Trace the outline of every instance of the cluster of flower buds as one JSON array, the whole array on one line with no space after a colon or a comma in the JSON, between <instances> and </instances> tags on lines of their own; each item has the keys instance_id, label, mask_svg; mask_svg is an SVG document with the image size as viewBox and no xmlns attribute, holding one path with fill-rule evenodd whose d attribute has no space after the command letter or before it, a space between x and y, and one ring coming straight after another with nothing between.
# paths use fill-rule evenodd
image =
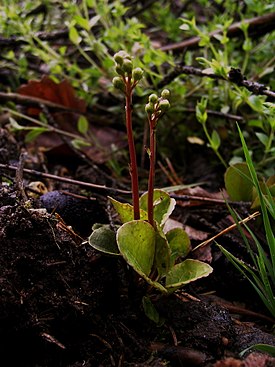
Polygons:
<instances>
[{"instance_id":1,"label":"cluster of flower buds","mask_svg":"<svg viewBox=\"0 0 275 367\"><path fill-rule=\"evenodd\" d=\"M113 83L114 87L123 91L125 90L125 82L126 78L130 79L132 81L133 85L135 85L141 80L143 75L143 71L141 68L137 67L138 68L133 68L133 64L130 56L127 52L123 51L120 51L114 55L114 59L116 63L116 71L119 76L120 77L114 77L113 79Z\"/></svg>"},{"instance_id":2,"label":"cluster of flower buds","mask_svg":"<svg viewBox=\"0 0 275 367\"><path fill-rule=\"evenodd\" d=\"M161 97L159 97L155 94L151 94L149 97L149 102L146 104L145 109L146 113L147 113L151 120L156 120L165 112L170 108L170 103L168 99L170 95L170 91L168 89L164 89L161 93Z\"/></svg>"}]
</instances>

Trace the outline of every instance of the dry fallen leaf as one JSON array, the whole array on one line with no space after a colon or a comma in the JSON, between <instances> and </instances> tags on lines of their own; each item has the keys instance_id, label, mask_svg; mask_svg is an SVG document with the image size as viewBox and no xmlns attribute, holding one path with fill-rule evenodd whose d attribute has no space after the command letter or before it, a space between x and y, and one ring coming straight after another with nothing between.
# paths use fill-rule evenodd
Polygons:
<instances>
[{"instance_id":1,"label":"dry fallen leaf","mask_svg":"<svg viewBox=\"0 0 275 367\"><path fill-rule=\"evenodd\" d=\"M46 100L67 107L74 109L82 113L86 113L86 103L84 100L77 97L73 88L70 83L66 80L64 80L59 83L55 83L51 78L47 76L43 76L41 80L30 80L27 84L21 85L16 92L22 95L30 96ZM38 115L41 110L36 107L29 107L26 112L30 115Z\"/></svg>"}]
</instances>

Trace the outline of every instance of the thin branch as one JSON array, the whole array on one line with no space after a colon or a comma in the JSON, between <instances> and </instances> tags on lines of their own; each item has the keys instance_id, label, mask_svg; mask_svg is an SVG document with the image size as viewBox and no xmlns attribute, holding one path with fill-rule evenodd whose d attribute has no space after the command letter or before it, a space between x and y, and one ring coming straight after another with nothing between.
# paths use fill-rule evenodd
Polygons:
<instances>
[{"instance_id":1,"label":"thin branch","mask_svg":"<svg viewBox=\"0 0 275 367\"><path fill-rule=\"evenodd\" d=\"M118 193L128 195L132 194L131 193L131 191L130 191L119 189L108 187L104 185L100 185L82 181L76 180L51 174L45 173L39 171L23 168L23 172L35 177L41 177L47 179L51 179L56 181L63 182L83 187L100 190L107 192ZM0 164L0 168L4 169L2 170L17 171L18 167L6 164Z\"/></svg>"},{"instance_id":2,"label":"thin branch","mask_svg":"<svg viewBox=\"0 0 275 367\"><path fill-rule=\"evenodd\" d=\"M227 233L232 230L238 226L238 224L241 225L260 215L260 212L257 211L255 212L237 223L235 223L221 231L217 234L205 241L200 244L191 250L193 252L200 248L204 247L213 241L217 238Z\"/></svg>"},{"instance_id":3,"label":"thin branch","mask_svg":"<svg viewBox=\"0 0 275 367\"><path fill-rule=\"evenodd\" d=\"M174 70L167 75L158 85L158 88L161 88L168 84L177 77L182 74L199 76L200 77L206 77L217 80L222 80L229 81L239 86L243 86L250 91L255 94L265 95L271 98L275 98L275 92L268 89L268 86L255 82L247 80L244 76L239 69L231 68L231 69L228 75L228 79L224 78L223 76L212 73L206 72L202 69L196 68L192 66L185 66L180 63L175 66Z\"/></svg>"}]
</instances>

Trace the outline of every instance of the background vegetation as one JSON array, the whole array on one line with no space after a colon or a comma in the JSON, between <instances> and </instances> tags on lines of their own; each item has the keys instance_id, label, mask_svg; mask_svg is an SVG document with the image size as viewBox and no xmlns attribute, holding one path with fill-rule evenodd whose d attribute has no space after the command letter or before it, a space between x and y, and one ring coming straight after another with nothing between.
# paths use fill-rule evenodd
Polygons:
<instances>
[{"instance_id":1,"label":"background vegetation","mask_svg":"<svg viewBox=\"0 0 275 367\"><path fill-rule=\"evenodd\" d=\"M38 79L45 74L57 82L66 78L88 104L90 110L100 111L105 115L104 124L124 129L122 101L111 85L114 69L113 54L122 48L134 56L135 66L145 70L145 77L137 89L134 102L137 106L135 114L136 133L142 143L145 113L138 105L145 105L147 94L165 86L171 90L171 109L159 126L159 154L162 159L168 155L182 176L191 168L185 158L191 143L196 147L200 144L207 144L217 155L210 155L210 163L215 166L224 165L244 160L235 122L238 121L247 141L257 170L267 176L273 175L275 150L274 143L275 114L272 96L266 86L274 90L274 5L272 1L203 1L111 1L103 0L61 1L57 0L31 1L4 0L0 6L0 42L1 46L0 71L2 76L0 87L2 91L15 91L22 84L31 79ZM111 166L119 176L127 165L125 155L120 153L109 158ZM242 83L244 77L256 85L249 88ZM141 142L138 147L140 156L144 147Z\"/></svg>"}]
</instances>

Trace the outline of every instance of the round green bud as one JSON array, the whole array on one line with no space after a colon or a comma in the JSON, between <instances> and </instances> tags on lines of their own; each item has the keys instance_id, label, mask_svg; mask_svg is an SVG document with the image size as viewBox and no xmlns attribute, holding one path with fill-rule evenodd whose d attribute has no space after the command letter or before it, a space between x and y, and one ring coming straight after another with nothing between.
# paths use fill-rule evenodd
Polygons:
<instances>
[{"instance_id":1,"label":"round green bud","mask_svg":"<svg viewBox=\"0 0 275 367\"><path fill-rule=\"evenodd\" d=\"M149 97L149 102L152 103L156 103L158 100L158 96L155 94L151 94Z\"/></svg>"},{"instance_id":2,"label":"round green bud","mask_svg":"<svg viewBox=\"0 0 275 367\"><path fill-rule=\"evenodd\" d=\"M123 57L117 53L117 54L114 55L114 59L115 61L118 65L122 65L123 61Z\"/></svg>"},{"instance_id":3,"label":"round green bud","mask_svg":"<svg viewBox=\"0 0 275 367\"><path fill-rule=\"evenodd\" d=\"M130 56L124 51L122 50L118 52L114 55L114 59L117 64L122 65L125 58L127 58Z\"/></svg>"},{"instance_id":4,"label":"round green bud","mask_svg":"<svg viewBox=\"0 0 275 367\"><path fill-rule=\"evenodd\" d=\"M145 106L145 110L147 114L152 114L154 111L154 105L151 103L147 103Z\"/></svg>"},{"instance_id":5,"label":"round green bud","mask_svg":"<svg viewBox=\"0 0 275 367\"><path fill-rule=\"evenodd\" d=\"M117 73L118 74L122 76L125 74L125 73L120 65L117 65L115 69Z\"/></svg>"},{"instance_id":6,"label":"round green bud","mask_svg":"<svg viewBox=\"0 0 275 367\"><path fill-rule=\"evenodd\" d=\"M164 89L161 93L161 97L165 99L169 98L170 96L170 91L168 89Z\"/></svg>"},{"instance_id":7,"label":"round green bud","mask_svg":"<svg viewBox=\"0 0 275 367\"><path fill-rule=\"evenodd\" d=\"M138 81L142 79L143 75L143 71L142 69L138 67L138 68L133 69L132 75L134 80L134 81Z\"/></svg>"},{"instance_id":8,"label":"round green bud","mask_svg":"<svg viewBox=\"0 0 275 367\"><path fill-rule=\"evenodd\" d=\"M159 110L161 110L163 112L169 109L170 108L170 104L168 100L166 99L164 99L160 101L159 104Z\"/></svg>"},{"instance_id":9,"label":"round green bud","mask_svg":"<svg viewBox=\"0 0 275 367\"><path fill-rule=\"evenodd\" d=\"M132 61L128 59L124 59L124 61L122 65L122 68L125 72L129 74L130 72L131 74L133 69L133 65Z\"/></svg>"},{"instance_id":10,"label":"round green bud","mask_svg":"<svg viewBox=\"0 0 275 367\"><path fill-rule=\"evenodd\" d=\"M119 77L114 77L112 81L113 84L115 88L119 89L123 91L124 91L124 84L123 80Z\"/></svg>"}]
</instances>

